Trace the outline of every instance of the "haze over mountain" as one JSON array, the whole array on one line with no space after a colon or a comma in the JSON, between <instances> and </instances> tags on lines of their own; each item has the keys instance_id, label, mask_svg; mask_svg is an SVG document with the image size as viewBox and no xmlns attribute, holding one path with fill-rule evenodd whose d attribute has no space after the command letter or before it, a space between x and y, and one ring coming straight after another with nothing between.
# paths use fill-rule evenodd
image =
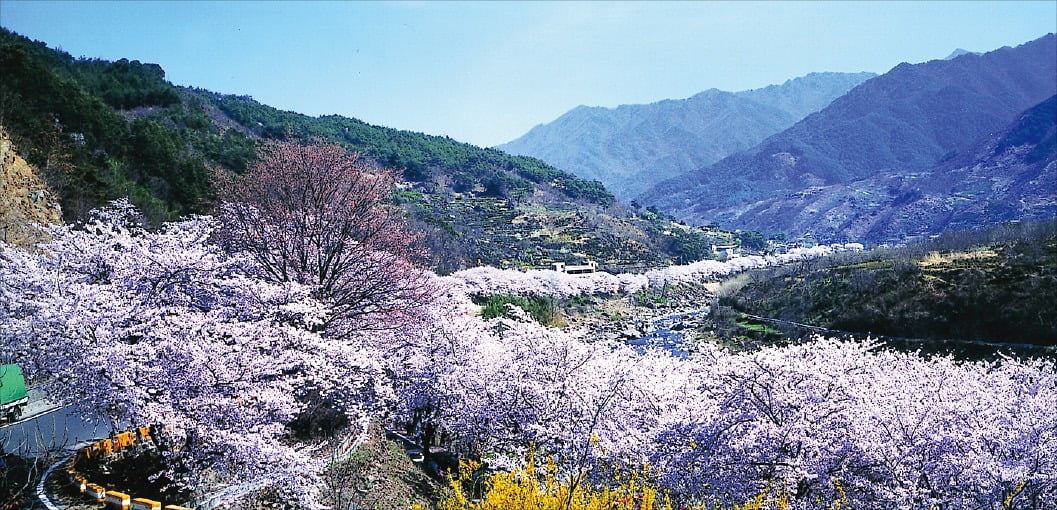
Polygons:
<instances>
[{"instance_id":1,"label":"haze over mountain","mask_svg":"<svg viewBox=\"0 0 1057 510\"><path fill-rule=\"evenodd\" d=\"M920 172L885 173L852 182L809 188L799 192L760 201L742 215L744 228L770 232L785 231L801 232L817 239L862 240L893 243L949 231L962 231L1009 221L1038 220L1057 217L1057 95L1023 113L1010 125L983 138L938 165Z\"/></svg>"},{"instance_id":2,"label":"haze over mountain","mask_svg":"<svg viewBox=\"0 0 1057 510\"><path fill-rule=\"evenodd\" d=\"M888 233L934 232L946 223L913 227L914 218L893 216L892 225L881 229L846 230L847 224L864 211L838 209L832 200L848 202L852 199L838 193L824 204L805 196L864 180L901 182L914 176L930 176L916 186L941 191L951 181L950 167L932 167L963 152L974 154L968 147L1008 128L1021 114L1057 93L1057 38L1051 34L1014 48L1005 47L982 55L964 54L949 60L935 60L920 64L901 64L887 73L867 81L821 110L751 149L660 184L638 198L645 205L653 205L694 223L716 222L728 228L755 228L767 233L785 232L794 236L821 235L821 240L865 234L867 241L888 240ZM1015 191L1009 196L974 195L976 200L1021 200ZM884 214L881 199L865 213ZM1009 218L1003 215L982 215L979 220L996 221ZM974 171L964 177L969 181L988 178ZM958 188L952 185L942 200L951 201ZM1051 187L1048 201L1057 194ZM1053 164L1043 168L1052 174ZM1003 175L995 179L1018 179Z\"/></svg>"},{"instance_id":3,"label":"haze over mountain","mask_svg":"<svg viewBox=\"0 0 1057 510\"><path fill-rule=\"evenodd\" d=\"M945 60L950 60L965 54L969 54L980 55L980 53L976 52L971 52L962 48L956 48L952 53L945 57Z\"/></svg>"},{"instance_id":4,"label":"haze over mountain","mask_svg":"<svg viewBox=\"0 0 1057 510\"><path fill-rule=\"evenodd\" d=\"M737 151L749 148L826 105L852 88L875 75L871 73L813 73L781 84L740 92L730 92L710 89L686 99L661 101L649 104L625 105L614 108L579 106L550 123L537 126L521 137L497 148L510 153L536 157L583 178L599 180L619 198L629 199L661 181L712 163Z\"/></svg>"}]
</instances>

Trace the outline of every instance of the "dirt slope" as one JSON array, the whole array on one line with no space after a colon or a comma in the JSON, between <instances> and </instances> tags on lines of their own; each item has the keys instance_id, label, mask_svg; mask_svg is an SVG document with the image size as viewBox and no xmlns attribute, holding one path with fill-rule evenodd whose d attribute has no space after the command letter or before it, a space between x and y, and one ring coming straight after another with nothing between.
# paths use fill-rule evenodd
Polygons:
<instances>
[{"instance_id":1,"label":"dirt slope","mask_svg":"<svg viewBox=\"0 0 1057 510\"><path fill-rule=\"evenodd\" d=\"M28 246L42 239L40 231L33 224L54 224L61 223L61 211L54 196L47 186L36 174L34 170L17 152L6 130L0 125L0 239L8 243L23 246Z\"/></svg>"}]
</instances>

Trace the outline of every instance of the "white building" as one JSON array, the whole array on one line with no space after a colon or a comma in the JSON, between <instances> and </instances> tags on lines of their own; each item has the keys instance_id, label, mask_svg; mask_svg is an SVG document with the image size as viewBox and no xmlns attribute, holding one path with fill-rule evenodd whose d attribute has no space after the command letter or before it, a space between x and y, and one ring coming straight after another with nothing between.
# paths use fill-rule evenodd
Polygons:
<instances>
[{"instance_id":1,"label":"white building","mask_svg":"<svg viewBox=\"0 0 1057 510\"><path fill-rule=\"evenodd\" d=\"M562 272L569 274L580 274L593 273L598 270L598 264L594 261L588 261L583 265L568 265L563 262L556 262L551 265L555 271Z\"/></svg>"}]
</instances>

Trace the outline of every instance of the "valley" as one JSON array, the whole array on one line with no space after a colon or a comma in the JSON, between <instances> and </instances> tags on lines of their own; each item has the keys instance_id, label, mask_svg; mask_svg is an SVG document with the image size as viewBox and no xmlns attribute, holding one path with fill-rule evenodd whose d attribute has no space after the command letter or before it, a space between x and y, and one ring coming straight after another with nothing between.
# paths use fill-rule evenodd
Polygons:
<instances>
[{"instance_id":1,"label":"valley","mask_svg":"<svg viewBox=\"0 0 1057 510\"><path fill-rule=\"evenodd\" d=\"M657 330L666 344L684 352L702 342L713 342L737 350L754 350L762 346L807 342L819 335L878 340L890 348L953 355L970 359L994 356L996 352L1029 356L1052 356L1057 353L1057 304L1048 288L1053 284L1057 267L1057 233L1052 222L1008 225L973 234L959 233L897 249L841 254L775 267L756 269L718 281L670 286L617 297L578 297L552 305L566 328L588 328L590 337L643 345Z\"/></svg>"},{"instance_id":2,"label":"valley","mask_svg":"<svg viewBox=\"0 0 1057 510\"><path fill-rule=\"evenodd\" d=\"M688 97L612 108L580 106L494 149L438 135L390 128L343 115L309 115L274 107L252 97L173 84L159 63L80 57L4 28L0 37L0 362L19 369L17 405L32 393L31 409L58 410L0 428L0 509L86 510L90 508L217 509L581 510L915 508L1053 509L1057 496L1057 104L1057 38L1052 34L988 52L957 51L946 59L896 65L887 72L817 72L740 93L708 89ZM293 70L268 60L254 68L278 75ZM363 72L382 81L382 58ZM444 92L424 71L431 94ZM447 10L448 4L399 7Z\"/></svg>"}]
</instances>

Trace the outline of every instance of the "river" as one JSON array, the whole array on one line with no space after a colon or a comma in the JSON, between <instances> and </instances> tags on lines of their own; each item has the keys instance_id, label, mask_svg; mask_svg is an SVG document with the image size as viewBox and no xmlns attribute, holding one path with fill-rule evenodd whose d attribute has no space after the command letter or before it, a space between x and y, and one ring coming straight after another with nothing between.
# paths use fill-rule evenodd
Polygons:
<instances>
[{"instance_id":1,"label":"river","mask_svg":"<svg viewBox=\"0 0 1057 510\"><path fill-rule=\"evenodd\" d=\"M660 347L670 352L673 356L683 359L689 357L690 353L686 349L684 331L693 328L685 323L690 322L692 324L709 313L710 309L706 307L699 309L666 315L652 321L650 330L644 335L638 338L628 340L627 344L637 347L641 352L648 347Z\"/></svg>"},{"instance_id":2,"label":"river","mask_svg":"<svg viewBox=\"0 0 1057 510\"><path fill-rule=\"evenodd\" d=\"M1057 347L1031 344L1018 344L956 339L926 339L890 337L873 334L828 329L809 325L752 315L746 315L754 319L797 328L807 335L816 334L842 338L871 339L882 342L888 348L904 351L920 352L925 355L950 355L963 360L992 360L1008 355L1051 358L1057 357ZM691 355L686 348L685 331L693 331L710 312L709 306L686 311L676 312L649 320L645 334L625 341L629 345L634 346L641 352L647 348L660 347L670 352L673 356L684 359Z\"/></svg>"}]
</instances>

